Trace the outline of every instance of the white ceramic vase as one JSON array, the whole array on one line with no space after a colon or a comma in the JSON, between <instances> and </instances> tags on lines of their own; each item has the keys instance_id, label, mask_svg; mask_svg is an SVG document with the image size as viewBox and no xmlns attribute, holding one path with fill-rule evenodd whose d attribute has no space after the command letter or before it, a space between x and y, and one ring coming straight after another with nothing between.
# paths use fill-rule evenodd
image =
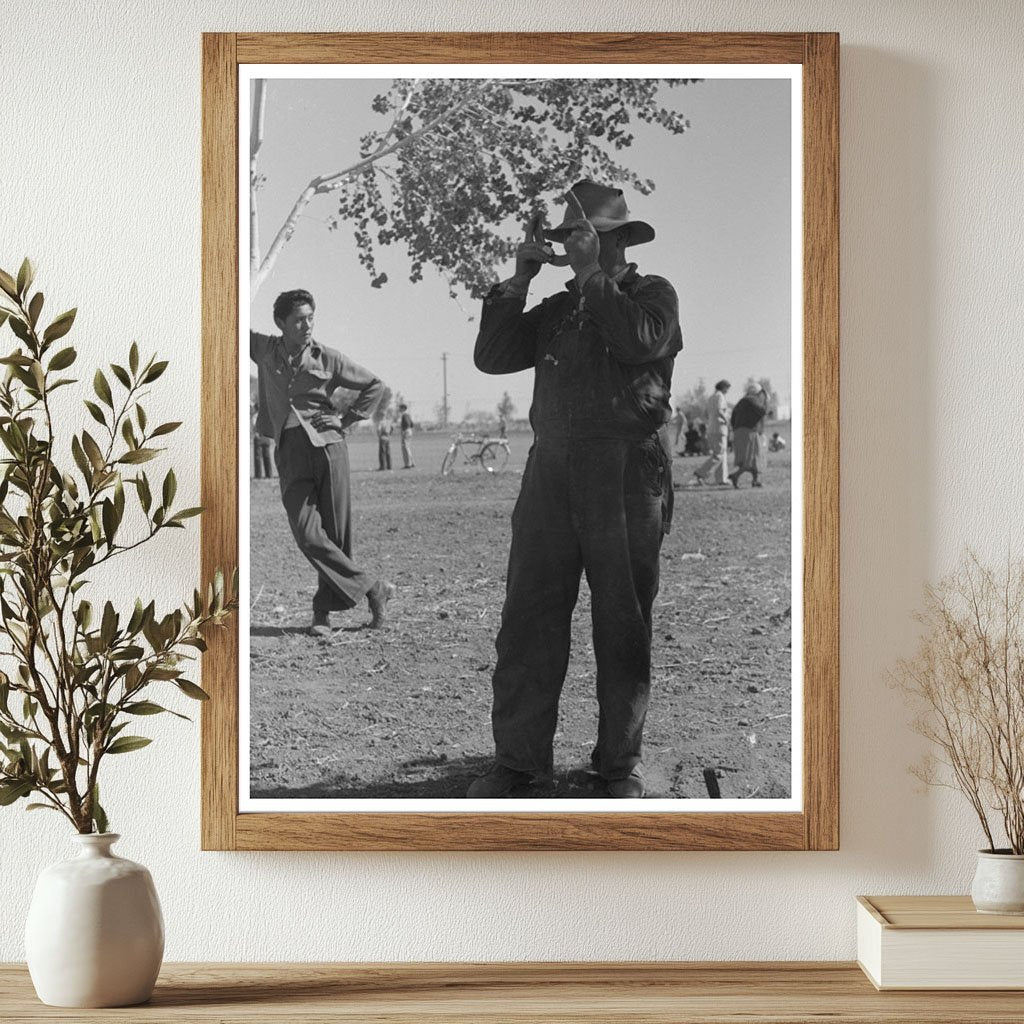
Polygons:
<instances>
[{"instance_id":1,"label":"white ceramic vase","mask_svg":"<svg viewBox=\"0 0 1024 1024\"><path fill-rule=\"evenodd\" d=\"M1017 855L1007 851L979 851L977 868L971 891L971 895L976 909L982 913L1024 915L1024 855Z\"/></svg>"},{"instance_id":2,"label":"white ceramic vase","mask_svg":"<svg viewBox=\"0 0 1024 1024\"><path fill-rule=\"evenodd\" d=\"M114 855L110 848L120 837L114 833L73 836L81 848L78 856L45 868L38 878L26 925L26 961L38 996L44 1004L68 1007L113 1007L139 1004L151 996L162 962L164 942L163 918L151 876L145 867Z\"/></svg>"}]
</instances>

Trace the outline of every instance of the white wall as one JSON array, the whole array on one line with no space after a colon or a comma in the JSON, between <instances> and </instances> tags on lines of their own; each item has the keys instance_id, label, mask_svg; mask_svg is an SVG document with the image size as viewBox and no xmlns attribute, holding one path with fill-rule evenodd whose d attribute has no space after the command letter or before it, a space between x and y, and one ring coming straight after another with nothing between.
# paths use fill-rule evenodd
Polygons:
<instances>
[{"instance_id":1,"label":"white wall","mask_svg":"<svg viewBox=\"0 0 1024 1024\"><path fill-rule=\"evenodd\" d=\"M850 959L854 950L853 895L866 892L966 892L979 835L962 806L937 790L922 795L904 769L917 747L900 700L886 687L886 672L913 637L909 616L923 581L951 565L967 542L993 558L1021 545L1021 445L1014 428L1021 411L1022 236L1022 19L1016 0L911 0L672 2L416 2L383 0L359 14L354 4L303 2L7 0L0 51L0 267L32 254L56 306L82 306L76 337L85 365L116 357L133 338L174 358L151 412L187 421L172 448L183 493L198 492L200 223L199 38L201 30L839 30L842 40L842 850L815 854L212 854L198 851L198 732L182 723L164 724L151 750L123 760L106 796L123 839L120 852L151 866L168 919L168 959ZM72 846L57 817L19 811L0 810L0 961L23 957L20 933L36 871ZM152 551L136 573L170 602L189 592L197 569L196 531Z\"/></svg>"}]
</instances>

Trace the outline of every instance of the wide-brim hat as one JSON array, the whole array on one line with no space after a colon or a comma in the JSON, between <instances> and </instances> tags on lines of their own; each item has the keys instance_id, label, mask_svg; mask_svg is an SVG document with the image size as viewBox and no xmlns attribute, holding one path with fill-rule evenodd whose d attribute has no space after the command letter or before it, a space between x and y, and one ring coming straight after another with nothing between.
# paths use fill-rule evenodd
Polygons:
<instances>
[{"instance_id":1,"label":"wide-brim hat","mask_svg":"<svg viewBox=\"0 0 1024 1024\"><path fill-rule=\"evenodd\" d=\"M651 241L656 236L653 227L645 222L631 219L622 190L601 185L590 180L583 180L572 186L571 191L579 201L587 218L599 233L626 227L630 230L625 245L636 245ZM577 219L572 213L571 208L567 208L562 224L543 232L549 241L564 242L573 229L572 222Z\"/></svg>"}]
</instances>

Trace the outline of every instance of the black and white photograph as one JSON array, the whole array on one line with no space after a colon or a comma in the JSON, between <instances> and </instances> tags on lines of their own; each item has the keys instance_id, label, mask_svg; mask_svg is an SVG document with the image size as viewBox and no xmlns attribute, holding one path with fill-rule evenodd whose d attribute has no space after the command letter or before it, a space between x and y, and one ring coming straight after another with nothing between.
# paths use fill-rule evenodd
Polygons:
<instances>
[{"instance_id":1,"label":"black and white photograph","mask_svg":"<svg viewBox=\"0 0 1024 1024\"><path fill-rule=\"evenodd\" d=\"M239 697L239 810L785 811L801 809L802 641L801 68L789 65L302 66L247 65L239 68Z\"/></svg>"}]
</instances>

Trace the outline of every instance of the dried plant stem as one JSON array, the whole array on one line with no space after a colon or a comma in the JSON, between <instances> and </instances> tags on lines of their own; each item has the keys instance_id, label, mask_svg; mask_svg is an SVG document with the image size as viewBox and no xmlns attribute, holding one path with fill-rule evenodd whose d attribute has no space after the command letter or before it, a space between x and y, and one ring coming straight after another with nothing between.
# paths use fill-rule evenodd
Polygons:
<instances>
[{"instance_id":1,"label":"dried plant stem","mask_svg":"<svg viewBox=\"0 0 1024 1024\"><path fill-rule=\"evenodd\" d=\"M950 785L963 793L977 815L990 850L996 850L996 839L1001 833L1013 853L1024 854L1024 606L1024 562L1008 559L1005 572L997 574L970 553L960 568L926 591L925 609L916 617L924 629L915 657L899 662L895 675L897 685L920 710L912 725L916 731L936 744L945 771L940 770L931 756L911 771L930 785Z\"/></svg>"}]
</instances>

